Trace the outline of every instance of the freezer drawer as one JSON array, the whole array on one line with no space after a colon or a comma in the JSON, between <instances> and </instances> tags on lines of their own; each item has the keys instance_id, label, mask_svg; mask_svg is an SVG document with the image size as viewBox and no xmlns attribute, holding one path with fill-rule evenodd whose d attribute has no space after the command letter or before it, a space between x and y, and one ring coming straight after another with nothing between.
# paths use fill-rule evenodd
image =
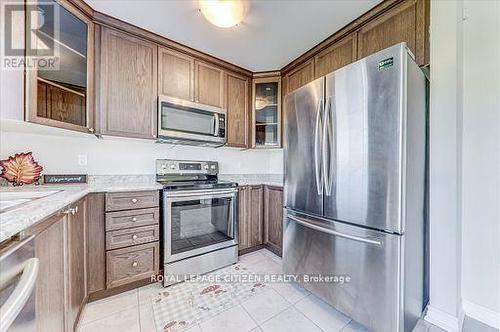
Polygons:
<instances>
[{"instance_id":1,"label":"freezer drawer","mask_svg":"<svg viewBox=\"0 0 500 332\"><path fill-rule=\"evenodd\" d=\"M374 231L324 219L313 218L288 211L284 221L284 235L283 268L286 274L337 276L350 277L350 281L342 284L333 282L301 282L304 287L350 317L364 325L371 331L403 331L401 296L401 252L403 236Z\"/></svg>"}]
</instances>

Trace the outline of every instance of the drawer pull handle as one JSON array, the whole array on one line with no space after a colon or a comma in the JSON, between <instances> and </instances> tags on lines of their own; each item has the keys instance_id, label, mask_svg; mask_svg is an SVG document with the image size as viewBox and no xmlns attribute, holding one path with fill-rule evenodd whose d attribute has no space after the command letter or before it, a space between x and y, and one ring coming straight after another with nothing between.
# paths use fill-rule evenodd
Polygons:
<instances>
[{"instance_id":1,"label":"drawer pull handle","mask_svg":"<svg viewBox=\"0 0 500 332\"><path fill-rule=\"evenodd\" d=\"M137 220L137 217L133 217L132 220L134 222L138 221Z\"/></svg>"},{"instance_id":2,"label":"drawer pull handle","mask_svg":"<svg viewBox=\"0 0 500 332\"><path fill-rule=\"evenodd\" d=\"M137 198L133 198L132 200L131 198L131 202L135 204L136 202L137 204L138 200Z\"/></svg>"},{"instance_id":3,"label":"drawer pull handle","mask_svg":"<svg viewBox=\"0 0 500 332\"><path fill-rule=\"evenodd\" d=\"M132 237L133 240L135 240L139 237L138 236L134 234Z\"/></svg>"},{"instance_id":4,"label":"drawer pull handle","mask_svg":"<svg viewBox=\"0 0 500 332\"><path fill-rule=\"evenodd\" d=\"M138 262L136 261L135 260L132 264L132 267L137 267L138 266Z\"/></svg>"}]
</instances>

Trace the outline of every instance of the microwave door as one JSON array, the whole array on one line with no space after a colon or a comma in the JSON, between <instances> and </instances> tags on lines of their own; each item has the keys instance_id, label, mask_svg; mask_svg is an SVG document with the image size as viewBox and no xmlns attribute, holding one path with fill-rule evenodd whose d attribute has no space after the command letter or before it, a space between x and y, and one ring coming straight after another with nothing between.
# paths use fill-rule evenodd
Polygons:
<instances>
[{"instance_id":1,"label":"microwave door","mask_svg":"<svg viewBox=\"0 0 500 332\"><path fill-rule=\"evenodd\" d=\"M165 139L173 141L189 141L206 142L221 145L225 144L225 131L223 125L225 125L225 117L224 110L215 107L189 102L183 101L168 97L160 97L159 102L159 135L161 139Z\"/></svg>"}]
</instances>

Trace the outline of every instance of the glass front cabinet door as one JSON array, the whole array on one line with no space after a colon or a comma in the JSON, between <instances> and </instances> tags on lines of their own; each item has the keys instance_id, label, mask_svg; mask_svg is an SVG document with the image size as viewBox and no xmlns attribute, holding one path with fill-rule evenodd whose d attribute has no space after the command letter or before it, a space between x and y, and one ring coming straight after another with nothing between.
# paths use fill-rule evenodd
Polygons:
<instances>
[{"instance_id":1,"label":"glass front cabinet door","mask_svg":"<svg viewBox=\"0 0 500 332\"><path fill-rule=\"evenodd\" d=\"M253 110L252 114L253 136L253 148L281 148L281 80L279 76L268 76L270 77L254 78L253 83Z\"/></svg>"},{"instance_id":2,"label":"glass front cabinet door","mask_svg":"<svg viewBox=\"0 0 500 332\"><path fill-rule=\"evenodd\" d=\"M37 3L30 3L26 8L26 62L31 65L26 67L27 83L26 106L26 119L31 122L73 130L94 133L93 109L94 29L92 21L82 12L66 0L49 1L45 0Z\"/></svg>"}]
</instances>

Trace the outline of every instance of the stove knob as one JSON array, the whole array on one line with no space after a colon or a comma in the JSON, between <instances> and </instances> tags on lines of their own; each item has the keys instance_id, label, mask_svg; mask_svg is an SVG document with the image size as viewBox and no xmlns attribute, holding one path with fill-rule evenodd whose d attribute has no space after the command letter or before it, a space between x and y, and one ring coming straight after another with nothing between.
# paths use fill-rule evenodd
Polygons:
<instances>
[{"instance_id":1,"label":"stove knob","mask_svg":"<svg viewBox=\"0 0 500 332\"><path fill-rule=\"evenodd\" d=\"M216 168L216 166L215 165L211 165L210 169L211 168L213 170L217 169Z\"/></svg>"},{"instance_id":2,"label":"stove knob","mask_svg":"<svg viewBox=\"0 0 500 332\"><path fill-rule=\"evenodd\" d=\"M206 164L202 167L206 170L208 170L209 166Z\"/></svg>"},{"instance_id":3,"label":"stove knob","mask_svg":"<svg viewBox=\"0 0 500 332\"><path fill-rule=\"evenodd\" d=\"M174 169L176 168L174 164L170 165L170 167L172 170L176 170Z\"/></svg>"}]
</instances>

